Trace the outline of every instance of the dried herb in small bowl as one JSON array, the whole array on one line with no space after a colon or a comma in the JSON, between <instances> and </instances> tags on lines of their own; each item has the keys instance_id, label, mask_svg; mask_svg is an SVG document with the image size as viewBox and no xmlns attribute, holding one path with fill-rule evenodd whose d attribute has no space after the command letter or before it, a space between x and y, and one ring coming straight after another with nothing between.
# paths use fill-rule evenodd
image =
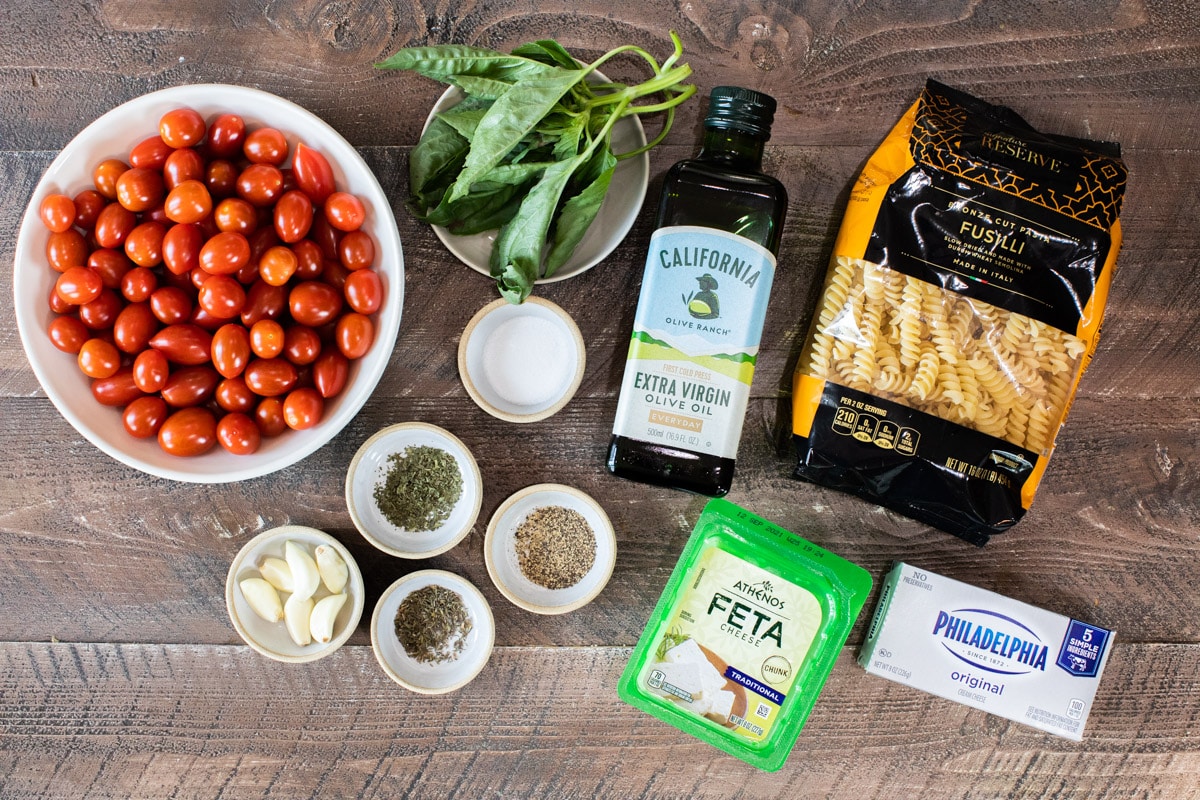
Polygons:
<instances>
[{"instance_id":1,"label":"dried herb in small bowl","mask_svg":"<svg viewBox=\"0 0 1200 800\"><path fill-rule=\"evenodd\" d=\"M374 488L374 499L382 515L395 526L411 531L435 531L447 521L462 495L463 479L458 463L453 455L439 448L425 445L408 448L389 457L389 468L384 480Z\"/></svg>"},{"instance_id":2,"label":"dried herb in small bowl","mask_svg":"<svg viewBox=\"0 0 1200 800\"><path fill-rule=\"evenodd\" d=\"M395 631L397 638L407 654L420 663L452 661L460 656L466 645L467 637L474 626L462 596L450 589L434 583L411 592L400 604L395 617Z\"/></svg>"}]
</instances>

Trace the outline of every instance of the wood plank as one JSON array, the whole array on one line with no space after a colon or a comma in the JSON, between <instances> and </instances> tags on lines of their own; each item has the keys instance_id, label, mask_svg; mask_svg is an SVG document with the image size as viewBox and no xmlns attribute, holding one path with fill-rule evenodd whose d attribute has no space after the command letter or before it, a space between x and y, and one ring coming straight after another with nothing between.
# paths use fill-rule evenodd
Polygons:
<instances>
[{"instance_id":1,"label":"wood plank","mask_svg":"<svg viewBox=\"0 0 1200 800\"><path fill-rule=\"evenodd\" d=\"M184 83L223 82L266 87L317 112L357 145L380 145L411 141L420 130L420 118L404 110L428 107L441 90L433 82L377 71L371 66L404 46L454 41L504 49L550 35L584 58L599 56L598 44L638 43L662 59L670 52L669 29L679 30L699 87L738 82L782 96L788 124L778 126L777 142L873 145L931 76L1024 111L1035 125L1121 142L1128 147L1179 147L1183 131L1197 129L1200 103L1194 92L1200 61L1200 36L1192 6L1160 0L1073 1L1050 5L1021 0L997 9L951 1L926 6L916 15L904 4L864 4L851 7L827 1L732 14L707 4L575 2L526 3L508 0L460 2L451 10L429 3L402 8L388 5L320 4L307 0L278 1L264 8L226 0L171 8L130 0L107 0L90 7L63 4L48 8L34 0L15 0L6 4L12 22L0 34L0 87L9 113L0 119L0 140L30 149L63 147L84 120L94 119L110 107L151 90ZM677 121L683 131L694 130L702 105L690 103ZM631 57L621 67L631 77L648 75Z\"/></svg>"},{"instance_id":2,"label":"wood plank","mask_svg":"<svg viewBox=\"0 0 1200 800\"><path fill-rule=\"evenodd\" d=\"M628 657L627 648L499 648L476 681L450 696L428 697L410 694L385 678L368 647L350 646L319 662L298 666L267 661L244 647L38 644L0 644L0 795L32 798L247 797L463 797L762 798L808 796L839 798L1062 796L1077 798L1194 796L1200 765L1200 648L1196 645L1129 645L1117 640L1082 744L1072 743L863 673L845 649L785 768L774 774L762 773L618 701L614 685Z\"/></svg>"},{"instance_id":3,"label":"wood plank","mask_svg":"<svg viewBox=\"0 0 1200 800\"><path fill-rule=\"evenodd\" d=\"M143 641L236 643L222 603L225 573L237 549L255 533L293 522L328 530L348 545L365 572L369 606L394 579L427 563L398 561L371 548L354 529L344 505L343 474L355 450L376 428L413 418L448 427L474 450L486 485L480 520L463 544L427 564L459 572L485 591L501 621L500 644L561 645L632 644L664 585L705 499L611 477L602 466L614 408L612 401L579 400L529 432L514 430L460 399L372 400L339 437L295 467L232 487L183 484L147 476L112 461L81 439L44 399L0 399L0 439L6 442L8 480L0 482L1 572L24 613L0 616L0 640ZM1030 515L982 550L856 498L791 479L791 451L777 440L779 412L771 401L753 402L730 499L866 567L878 578L898 559L1119 630L1125 640L1200 642L1200 618L1196 606L1200 494L1193 458L1200 420L1193 401L1123 401L1088 398L1077 404ZM505 497L523 486L546 481L571 484L596 497L613 519L620 545L614 578L591 606L565 617L543 618L515 609L494 590L482 561L482 543L487 521ZM851 641L861 641L862 620Z\"/></svg>"},{"instance_id":4,"label":"wood plank","mask_svg":"<svg viewBox=\"0 0 1200 800\"><path fill-rule=\"evenodd\" d=\"M1137 152L1128 155L1133 177L1124 209L1125 239L1098 353L1081 387L1081 394L1103 397L1195 397L1200 390L1200 361L1195 360L1190 343L1200 336L1200 231L1187 222L1200 216L1200 163L1189 150ZM498 296L489 280L460 265L425 225L416 222L403 206L407 148L369 148L362 152L392 201L405 253L406 287L401 329L388 370L375 397L406 398L417 392L426 397L465 396L456 374L457 337L476 310ZM792 372L809 325L850 182L870 148L773 148L768 169L785 181L791 197L780 261L781 267L772 295L753 392L759 397L779 397L790 392ZM634 312L659 184L655 179L643 212L630 235L605 262L575 279L539 287L536 293L563 306L574 316L588 344L588 369L580 396L614 397L618 388ZM0 197L0 264L12 261L18 224L29 198L53 154L0 151L0 178L14 189ZM0 309L0 396L38 395L41 389L26 363L10 306ZM652 156L652 174L660 176L673 161L692 155L692 146L660 146ZM12 296L11 273L0 269L0 295ZM1157 202L1163 194L1172 197L1170 205Z\"/></svg>"}]
</instances>

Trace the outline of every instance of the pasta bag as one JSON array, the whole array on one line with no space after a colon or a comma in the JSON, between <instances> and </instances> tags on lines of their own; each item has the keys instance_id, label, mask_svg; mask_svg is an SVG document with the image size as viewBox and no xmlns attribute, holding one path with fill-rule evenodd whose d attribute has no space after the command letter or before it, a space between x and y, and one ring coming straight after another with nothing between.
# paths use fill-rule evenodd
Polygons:
<instances>
[{"instance_id":1,"label":"pasta bag","mask_svg":"<svg viewBox=\"0 0 1200 800\"><path fill-rule=\"evenodd\" d=\"M826 281L793 381L793 434L798 456L795 477L853 493L980 545L1015 524L1029 509L1084 369L1094 351L1121 240L1118 217L1127 176L1118 145L1039 133L1010 109L992 105L933 80L869 159L853 188L835 244Z\"/></svg>"}]
</instances>

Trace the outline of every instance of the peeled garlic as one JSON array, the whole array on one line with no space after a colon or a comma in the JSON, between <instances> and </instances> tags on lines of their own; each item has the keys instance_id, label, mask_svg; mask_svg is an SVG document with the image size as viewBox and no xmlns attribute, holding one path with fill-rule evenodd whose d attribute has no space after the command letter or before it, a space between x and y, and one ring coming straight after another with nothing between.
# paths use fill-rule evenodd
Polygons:
<instances>
[{"instance_id":1,"label":"peeled garlic","mask_svg":"<svg viewBox=\"0 0 1200 800\"><path fill-rule=\"evenodd\" d=\"M310 619L314 605L312 597L301 597L293 593L284 604L283 616L288 633L294 642L299 646L305 646L311 643L312 639L310 627Z\"/></svg>"},{"instance_id":2,"label":"peeled garlic","mask_svg":"<svg viewBox=\"0 0 1200 800\"><path fill-rule=\"evenodd\" d=\"M317 602L312 611L310 619L310 627L312 638L320 643L328 643L332 638L335 619L347 599L347 595L343 593L328 596Z\"/></svg>"},{"instance_id":3,"label":"peeled garlic","mask_svg":"<svg viewBox=\"0 0 1200 800\"><path fill-rule=\"evenodd\" d=\"M287 562L282 559L274 557L266 557L259 566L259 570L265 580L278 590L286 592L294 592L294 587L292 574Z\"/></svg>"},{"instance_id":4,"label":"peeled garlic","mask_svg":"<svg viewBox=\"0 0 1200 800\"><path fill-rule=\"evenodd\" d=\"M320 576L315 562L304 547L290 540L285 543L284 549L286 562L289 568L293 580L292 598L310 599L320 585Z\"/></svg>"},{"instance_id":5,"label":"peeled garlic","mask_svg":"<svg viewBox=\"0 0 1200 800\"><path fill-rule=\"evenodd\" d=\"M315 550L315 559L320 576L328 590L335 595L342 592L348 580L348 567L334 548L327 545L320 545Z\"/></svg>"},{"instance_id":6,"label":"peeled garlic","mask_svg":"<svg viewBox=\"0 0 1200 800\"><path fill-rule=\"evenodd\" d=\"M243 597L254 612L267 622L275 623L284 618L284 610L276 589L268 582L261 578L249 578L242 580L239 584Z\"/></svg>"}]
</instances>

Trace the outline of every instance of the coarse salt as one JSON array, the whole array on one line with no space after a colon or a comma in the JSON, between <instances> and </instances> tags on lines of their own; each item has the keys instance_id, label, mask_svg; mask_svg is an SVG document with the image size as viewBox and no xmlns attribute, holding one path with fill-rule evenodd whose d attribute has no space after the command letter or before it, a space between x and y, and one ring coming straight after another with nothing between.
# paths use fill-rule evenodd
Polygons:
<instances>
[{"instance_id":1,"label":"coarse salt","mask_svg":"<svg viewBox=\"0 0 1200 800\"><path fill-rule=\"evenodd\" d=\"M485 375L495 392L507 402L521 406L536 406L546 404L562 396L570 376L570 343L565 331L551 321L533 315L520 315L499 324L485 343L482 356Z\"/></svg>"}]
</instances>

